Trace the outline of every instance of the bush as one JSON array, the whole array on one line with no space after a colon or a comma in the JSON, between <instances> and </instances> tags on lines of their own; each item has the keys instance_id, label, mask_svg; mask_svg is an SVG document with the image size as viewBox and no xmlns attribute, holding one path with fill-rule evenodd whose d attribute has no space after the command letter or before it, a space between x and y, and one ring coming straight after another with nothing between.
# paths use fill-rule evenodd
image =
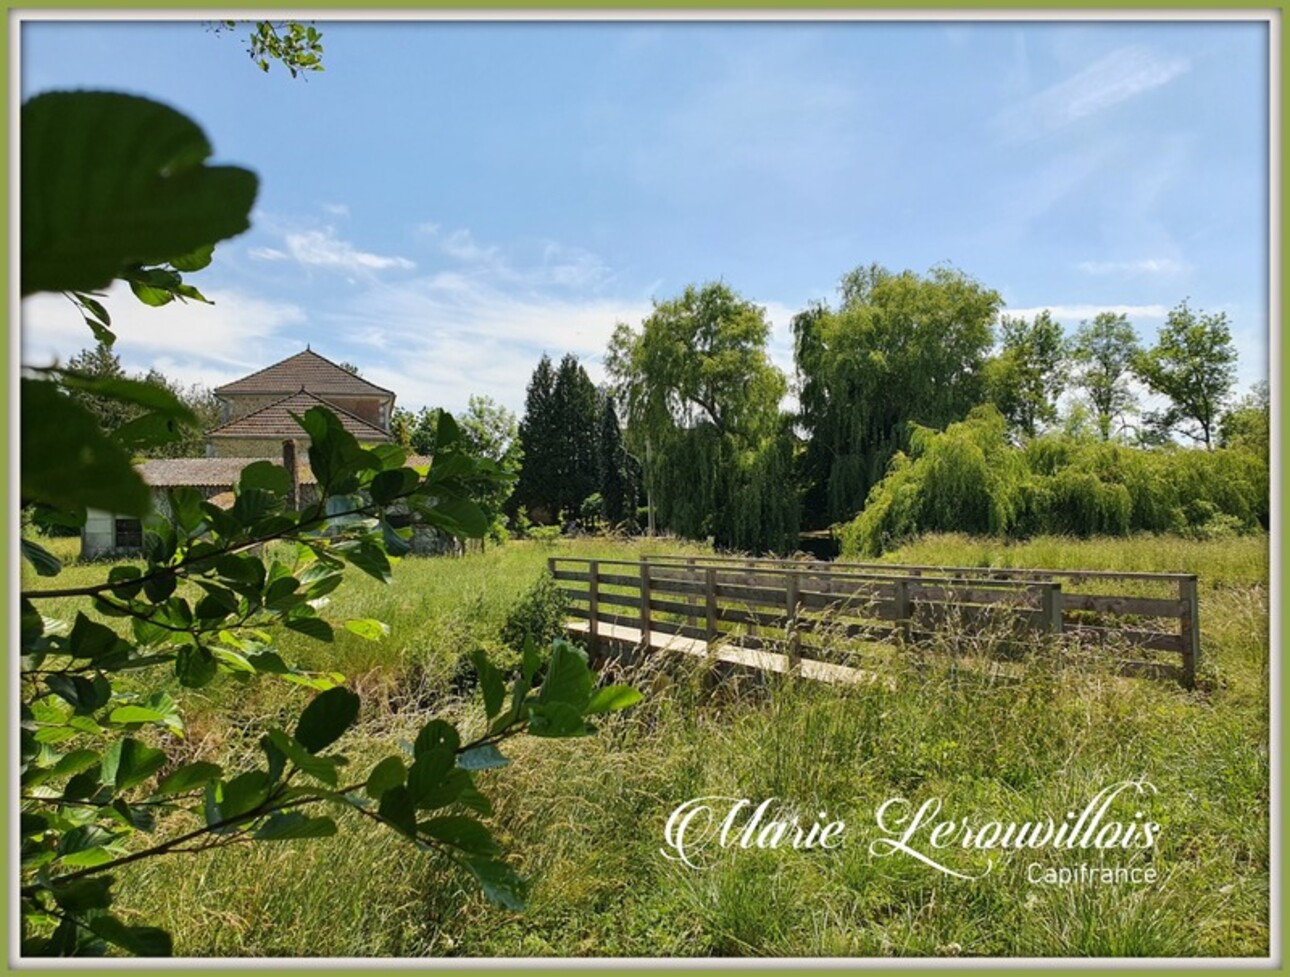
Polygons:
<instances>
[{"instance_id":1,"label":"bush","mask_svg":"<svg viewBox=\"0 0 1290 977\"><path fill-rule=\"evenodd\" d=\"M544 571L511 611L501 629L500 637L505 644L517 651L522 649L527 638L531 638L538 645L546 644L563 632L569 601L559 589L550 573Z\"/></svg>"},{"instance_id":2,"label":"bush","mask_svg":"<svg viewBox=\"0 0 1290 977\"><path fill-rule=\"evenodd\" d=\"M915 429L909 455L896 454L884 479L871 490L864 511L839 531L843 555L876 555L924 532L957 532L1013 538L1042 533L1073 536L1126 535L1136 532L1173 532L1196 538L1219 538L1267 527L1269 519L1269 470L1263 457L1241 446L1208 451L1178 447L1136 448L1063 433L1044 435L1019 448L1009 443L1003 418L993 407L981 407L943 431Z\"/></svg>"}]
</instances>

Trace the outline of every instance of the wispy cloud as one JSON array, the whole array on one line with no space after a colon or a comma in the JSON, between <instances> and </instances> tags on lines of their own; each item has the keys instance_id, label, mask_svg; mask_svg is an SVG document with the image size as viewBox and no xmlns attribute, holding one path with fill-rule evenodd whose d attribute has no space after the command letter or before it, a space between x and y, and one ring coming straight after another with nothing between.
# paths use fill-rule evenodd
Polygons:
<instances>
[{"instance_id":1,"label":"wispy cloud","mask_svg":"<svg viewBox=\"0 0 1290 977\"><path fill-rule=\"evenodd\" d=\"M1191 64L1186 58L1166 56L1147 47L1134 45L1117 49L1076 74L1041 91L1007 108L996 117L995 123L1008 140L1016 142L1028 141L1065 128L1168 83L1189 69Z\"/></svg>"},{"instance_id":2,"label":"wispy cloud","mask_svg":"<svg viewBox=\"0 0 1290 977\"><path fill-rule=\"evenodd\" d=\"M1052 317L1068 325L1085 320L1090 320L1100 313L1107 312L1127 316L1130 320L1143 319L1163 319L1168 314L1165 306L1157 304L1132 305L1128 304L1073 304L1069 305L1055 304L1053 305L1016 308L1009 307L1003 310L1005 315L1016 318L1031 318L1043 311L1048 311Z\"/></svg>"},{"instance_id":3,"label":"wispy cloud","mask_svg":"<svg viewBox=\"0 0 1290 977\"><path fill-rule=\"evenodd\" d=\"M1086 274L1097 276L1145 277L1150 276L1169 276L1176 275L1188 269L1187 265L1174 259L1164 258L1149 258L1129 261L1084 261L1077 264L1078 270Z\"/></svg>"},{"instance_id":4,"label":"wispy cloud","mask_svg":"<svg viewBox=\"0 0 1290 977\"><path fill-rule=\"evenodd\" d=\"M213 304L175 302L160 308L144 307L124 286L115 285L103 301L111 313L118 340L116 348L127 370L143 370L156 365L185 382L218 383L266 365L286 352L286 333L307 321L303 309L292 303L264 299L235 289L206 290ZM66 360L80 349L94 345L94 338L70 303L60 296L38 295L24 301L21 310L22 362L37 365Z\"/></svg>"},{"instance_id":5,"label":"wispy cloud","mask_svg":"<svg viewBox=\"0 0 1290 977\"><path fill-rule=\"evenodd\" d=\"M461 266L463 273L520 286L537 287L552 286L574 289L599 289L610 283L613 277L611 269L599 255L580 247L565 245L550 239L537 242L536 250L529 248L529 260L525 260L521 249L503 249L500 245L480 243L469 229L445 230L439 223L425 222L416 228L419 236L430 241L438 251Z\"/></svg>"},{"instance_id":6,"label":"wispy cloud","mask_svg":"<svg viewBox=\"0 0 1290 977\"><path fill-rule=\"evenodd\" d=\"M343 203L324 203L321 208L330 215L345 218L350 216L350 209L348 205Z\"/></svg>"},{"instance_id":7,"label":"wispy cloud","mask_svg":"<svg viewBox=\"0 0 1290 977\"><path fill-rule=\"evenodd\" d=\"M283 247L258 247L248 250L248 256L258 261L294 261L304 267L329 269L351 274L367 274L390 269L411 270L416 267L415 262L405 257L394 255L385 255L360 249L350 242L341 238L333 226L325 226L320 228L283 230L275 228L272 222L266 222L271 230L277 230L282 239Z\"/></svg>"}]
</instances>

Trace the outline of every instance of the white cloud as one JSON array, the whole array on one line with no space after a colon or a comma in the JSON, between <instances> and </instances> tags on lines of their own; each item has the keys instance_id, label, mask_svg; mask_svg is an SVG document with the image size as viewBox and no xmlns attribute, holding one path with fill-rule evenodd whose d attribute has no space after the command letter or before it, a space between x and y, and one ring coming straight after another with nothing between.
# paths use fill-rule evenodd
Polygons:
<instances>
[{"instance_id":1,"label":"white cloud","mask_svg":"<svg viewBox=\"0 0 1290 977\"><path fill-rule=\"evenodd\" d=\"M118 338L115 348L128 370L143 370L166 362L187 382L220 382L259 368L284 355L283 331L306 322L305 312L295 304L263 299L233 289L211 290L206 293L214 305L174 302L158 309L142 305L122 284L111 287L103 301L112 317L112 327ZM64 362L82 348L93 346L94 338L73 305L62 296L36 295L24 301L21 308L21 343L23 364L44 365L56 360Z\"/></svg>"},{"instance_id":2,"label":"white cloud","mask_svg":"<svg viewBox=\"0 0 1290 977\"><path fill-rule=\"evenodd\" d=\"M402 256L388 256L360 250L349 242L339 238L332 227L320 229L288 232L284 237L286 248L291 257L303 266L331 268L353 273L368 272L391 269L412 270L416 263Z\"/></svg>"},{"instance_id":3,"label":"white cloud","mask_svg":"<svg viewBox=\"0 0 1290 977\"><path fill-rule=\"evenodd\" d=\"M1168 258L1150 258L1130 261L1084 261L1077 265L1078 270L1087 274L1098 276L1107 275L1129 277L1156 276L1169 276L1179 274L1189 268L1184 263Z\"/></svg>"},{"instance_id":4,"label":"white cloud","mask_svg":"<svg viewBox=\"0 0 1290 977\"><path fill-rule=\"evenodd\" d=\"M339 217L348 217L350 213L349 205L342 203L324 203L321 209L330 214Z\"/></svg>"},{"instance_id":5,"label":"white cloud","mask_svg":"<svg viewBox=\"0 0 1290 977\"><path fill-rule=\"evenodd\" d=\"M609 283L613 277L610 269L601 257L585 249L566 245L549 239L539 242L538 254L527 262L496 244L485 244L477 241L470 230L462 228L446 231L438 223L426 222L418 225L417 232L431 241L439 251L464 267L462 274L484 276L495 281L517 286L537 287L554 286L573 289L599 288Z\"/></svg>"},{"instance_id":6,"label":"white cloud","mask_svg":"<svg viewBox=\"0 0 1290 977\"><path fill-rule=\"evenodd\" d=\"M262 247L248 249L248 256L254 260L269 261L273 261L286 260L290 256L285 252L276 248Z\"/></svg>"},{"instance_id":7,"label":"white cloud","mask_svg":"<svg viewBox=\"0 0 1290 977\"><path fill-rule=\"evenodd\" d=\"M1116 304L1099 305L1093 304L1079 304L1065 305L1057 304L1022 308L1005 308L1004 314L1010 317L1028 319L1045 310L1049 312L1053 318L1065 324L1069 324L1093 319L1098 313L1107 312L1119 315L1124 315L1131 321L1138 319L1163 319L1167 314L1166 306L1155 304L1138 305Z\"/></svg>"},{"instance_id":8,"label":"white cloud","mask_svg":"<svg viewBox=\"0 0 1290 977\"><path fill-rule=\"evenodd\" d=\"M1072 76L1018 102L998 115L994 121L1007 139L1019 142L1031 140L1060 130L1166 84L1190 69L1190 61L1181 57L1167 57L1144 46L1127 46L1114 51Z\"/></svg>"}]
</instances>

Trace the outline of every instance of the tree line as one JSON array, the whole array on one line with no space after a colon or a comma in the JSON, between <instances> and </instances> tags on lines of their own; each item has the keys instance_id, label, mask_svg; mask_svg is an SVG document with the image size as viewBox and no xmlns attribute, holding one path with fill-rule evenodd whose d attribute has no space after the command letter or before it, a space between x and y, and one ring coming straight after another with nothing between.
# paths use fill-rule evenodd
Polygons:
<instances>
[{"instance_id":1,"label":"tree line","mask_svg":"<svg viewBox=\"0 0 1290 977\"><path fill-rule=\"evenodd\" d=\"M790 380L768 357L771 327L764 310L722 282L689 286L676 298L659 301L639 326L617 325L605 356L608 383L598 392L570 355L555 372L546 356L534 372L520 429L526 454L514 500L545 521L577 511L586 497L604 489L603 445L611 428L628 459L638 459L640 493L652 501L660 529L738 549L792 551L802 528L821 528L852 520L913 449L920 431L944 431L986 405L1001 419L989 428L1015 449L1047 437L1172 455L1188 444L1209 453L1227 446L1267 457L1268 402L1266 384L1239 400L1233 397L1237 356L1226 314L1193 309L1186 299L1169 311L1153 344L1144 345L1126 314L1104 310L1069 331L1047 310L1028 318L1006 315L1000 294L953 267L895 272L873 263L842 276L836 304L816 302L792 318L794 376ZM1143 521L1111 520L1110 527L1134 527ZM783 408L788 392L796 394L796 410ZM1147 520L1155 528L1178 522Z\"/></svg>"}]
</instances>

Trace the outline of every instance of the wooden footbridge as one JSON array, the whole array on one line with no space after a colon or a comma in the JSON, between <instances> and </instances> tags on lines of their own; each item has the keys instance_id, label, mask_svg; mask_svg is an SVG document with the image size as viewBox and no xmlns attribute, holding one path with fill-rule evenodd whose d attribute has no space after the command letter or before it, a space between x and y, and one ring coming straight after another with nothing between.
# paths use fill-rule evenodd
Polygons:
<instances>
[{"instance_id":1,"label":"wooden footbridge","mask_svg":"<svg viewBox=\"0 0 1290 977\"><path fill-rule=\"evenodd\" d=\"M857 667L852 650L866 641L891 646L972 642L1022 653L1048 640L1066 648L1096 648L1109 652L1122 672L1172 678L1192 688L1200 658L1197 576L1191 574L929 566L708 556L645 556L636 561L551 557L548 568L570 602L568 630L586 636L595 648L605 643L674 652L831 682L864 682L882 678L876 672Z\"/></svg>"}]
</instances>

